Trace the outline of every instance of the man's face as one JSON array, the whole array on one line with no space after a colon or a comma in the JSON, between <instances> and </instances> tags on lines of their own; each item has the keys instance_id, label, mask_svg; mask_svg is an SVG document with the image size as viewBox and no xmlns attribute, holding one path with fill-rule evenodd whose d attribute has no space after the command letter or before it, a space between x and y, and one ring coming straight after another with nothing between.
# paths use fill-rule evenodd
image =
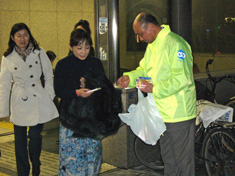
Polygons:
<instances>
[{"instance_id":1,"label":"man's face","mask_svg":"<svg viewBox=\"0 0 235 176\"><path fill-rule=\"evenodd\" d=\"M151 29L150 30L151 26L148 24L146 25L146 29L142 28L140 23L136 22L133 25L133 29L137 37L137 42L138 44L139 40L144 42L147 43L152 43L155 39L154 35Z\"/></svg>"}]
</instances>

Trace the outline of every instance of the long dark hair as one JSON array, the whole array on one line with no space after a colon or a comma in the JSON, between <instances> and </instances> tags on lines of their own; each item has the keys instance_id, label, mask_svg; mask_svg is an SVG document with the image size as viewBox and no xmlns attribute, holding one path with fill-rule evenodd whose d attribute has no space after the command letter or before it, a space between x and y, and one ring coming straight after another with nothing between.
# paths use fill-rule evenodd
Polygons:
<instances>
[{"instance_id":1,"label":"long dark hair","mask_svg":"<svg viewBox=\"0 0 235 176\"><path fill-rule=\"evenodd\" d=\"M30 31L30 30L26 24L22 23L17 23L15 24L14 24L11 30L8 44L8 48L4 54L5 57L9 55L13 50L16 44L12 39L11 36L14 37L15 33L19 31L24 29L27 30L27 31L29 35L30 36L29 41L30 42L32 43L34 47L33 52L35 49L40 50L39 44L37 42L32 35Z\"/></svg>"}]
</instances>

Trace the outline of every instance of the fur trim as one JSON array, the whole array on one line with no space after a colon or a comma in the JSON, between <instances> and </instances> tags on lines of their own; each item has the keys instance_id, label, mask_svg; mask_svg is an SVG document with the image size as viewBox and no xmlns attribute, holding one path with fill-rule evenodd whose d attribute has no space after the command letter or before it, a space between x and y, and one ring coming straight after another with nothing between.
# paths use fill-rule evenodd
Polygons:
<instances>
[{"instance_id":1,"label":"fur trim","mask_svg":"<svg viewBox=\"0 0 235 176\"><path fill-rule=\"evenodd\" d=\"M103 138L116 133L120 127L121 121L117 113L122 113L121 90L115 89L111 82L107 79L105 75L103 75L96 78L90 79L92 78L85 77L86 88L93 89L101 86L101 90L95 92L90 96L86 98L78 97L74 98L69 106L62 106L60 114L60 119L63 125L68 128L74 131L73 137L86 137L99 139L103 139Z\"/></svg>"}]
</instances>

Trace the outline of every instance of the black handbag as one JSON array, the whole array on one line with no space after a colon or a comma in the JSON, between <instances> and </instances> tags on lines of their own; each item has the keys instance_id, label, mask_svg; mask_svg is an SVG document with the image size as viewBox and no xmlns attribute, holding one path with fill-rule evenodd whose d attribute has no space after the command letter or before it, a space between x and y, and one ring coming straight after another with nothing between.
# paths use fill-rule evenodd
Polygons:
<instances>
[{"instance_id":1,"label":"black handbag","mask_svg":"<svg viewBox=\"0 0 235 176\"><path fill-rule=\"evenodd\" d=\"M43 72L41 60L40 56L40 52L38 55L40 61L41 69L42 73L40 78L43 89L45 86L45 77Z\"/></svg>"}]
</instances>

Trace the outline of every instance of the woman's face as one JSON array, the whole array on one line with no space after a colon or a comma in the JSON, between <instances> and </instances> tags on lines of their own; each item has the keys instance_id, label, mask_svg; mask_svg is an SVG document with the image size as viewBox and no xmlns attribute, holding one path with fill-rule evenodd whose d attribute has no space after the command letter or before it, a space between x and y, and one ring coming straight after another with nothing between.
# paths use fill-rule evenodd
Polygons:
<instances>
[{"instance_id":1,"label":"woman's face","mask_svg":"<svg viewBox=\"0 0 235 176\"><path fill-rule=\"evenodd\" d=\"M28 46L30 37L29 34L26 29L23 29L19 31L14 34L14 36L11 36L12 39L20 49L24 50Z\"/></svg>"},{"instance_id":2,"label":"woman's face","mask_svg":"<svg viewBox=\"0 0 235 176\"><path fill-rule=\"evenodd\" d=\"M80 42L78 45L71 47L70 48L74 55L81 60L85 60L87 57L90 51L90 45L85 42L87 41L82 41L84 42Z\"/></svg>"}]
</instances>

